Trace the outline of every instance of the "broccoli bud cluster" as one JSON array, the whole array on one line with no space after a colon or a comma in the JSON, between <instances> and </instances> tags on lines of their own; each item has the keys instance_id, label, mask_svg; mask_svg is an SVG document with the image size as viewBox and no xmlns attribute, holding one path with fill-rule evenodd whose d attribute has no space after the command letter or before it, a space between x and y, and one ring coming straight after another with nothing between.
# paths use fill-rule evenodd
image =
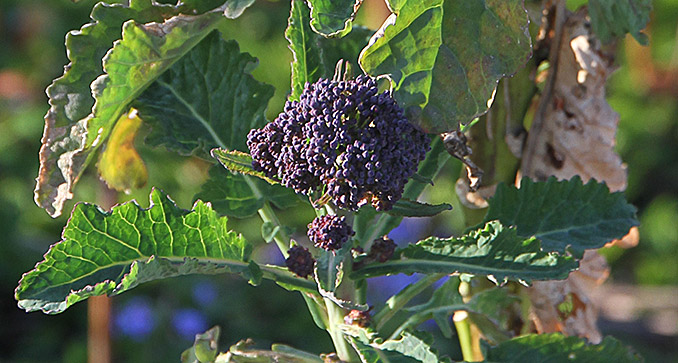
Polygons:
<instances>
[{"instance_id":1,"label":"broccoli bud cluster","mask_svg":"<svg viewBox=\"0 0 678 363\"><path fill-rule=\"evenodd\" d=\"M308 230L307 234L316 247L328 250L336 250L341 248L351 236L355 234L351 227L347 225L345 216L327 215L326 216L316 217L308 226Z\"/></svg>"},{"instance_id":2,"label":"broccoli bud cluster","mask_svg":"<svg viewBox=\"0 0 678 363\"><path fill-rule=\"evenodd\" d=\"M404 186L410 176L416 172L418 165L430 147L430 139L426 134L414 128L405 117L403 109L398 106L389 92L378 93L377 83L372 77L362 75L353 80L337 81L322 79L312 84L307 84L298 101L287 101L283 112L272 122L261 129L254 129L249 133L247 143L253 159L253 169L264 172L268 177L279 178L284 186L306 194L319 190L326 192L338 207L354 211L369 202L378 210L388 210L401 198Z\"/></svg>"},{"instance_id":3,"label":"broccoli bud cluster","mask_svg":"<svg viewBox=\"0 0 678 363\"><path fill-rule=\"evenodd\" d=\"M288 252L288 256L285 262L289 270L290 271L300 277L305 278L313 273L313 269L315 261L312 256L308 249L304 247L299 245L295 245L286 252Z\"/></svg>"}]
</instances>

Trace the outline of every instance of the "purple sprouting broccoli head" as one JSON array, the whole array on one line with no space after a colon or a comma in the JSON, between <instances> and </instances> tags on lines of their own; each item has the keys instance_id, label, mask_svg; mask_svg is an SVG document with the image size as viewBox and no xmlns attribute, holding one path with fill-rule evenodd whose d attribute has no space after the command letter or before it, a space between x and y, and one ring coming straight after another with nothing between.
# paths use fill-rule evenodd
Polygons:
<instances>
[{"instance_id":1,"label":"purple sprouting broccoli head","mask_svg":"<svg viewBox=\"0 0 678 363\"><path fill-rule=\"evenodd\" d=\"M261 129L254 129L249 133L247 143L253 159L253 168L281 181L283 185L299 192L308 194L322 187L338 207L354 211L369 203L379 210L389 210L401 196L408 178L416 172L418 165L430 148L430 138L409 123L402 108L397 105L389 91L379 93L377 83L372 77L361 75L355 79L340 81L321 79L312 84L307 84L298 101L287 101L282 113L272 122Z\"/></svg>"}]
</instances>

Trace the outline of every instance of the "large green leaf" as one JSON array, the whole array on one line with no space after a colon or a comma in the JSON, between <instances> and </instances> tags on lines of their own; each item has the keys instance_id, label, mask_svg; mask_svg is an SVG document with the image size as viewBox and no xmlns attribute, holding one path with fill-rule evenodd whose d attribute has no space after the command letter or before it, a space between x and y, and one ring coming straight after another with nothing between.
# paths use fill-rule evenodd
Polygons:
<instances>
[{"instance_id":1,"label":"large green leaf","mask_svg":"<svg viewBox=\"0 0 678 363\"><path fill-rule=\"evenodd\" d=\"M489 202L489 209L484 221L499 220L504 226L515 226L518 236L525 238L535 237L541 240L543 250L564 252L569 249L577 256L581 256L585 249L601 248L605 243L622 237L627 234L630 228L639 224L635 217L636 208L626 202L622 192L611 193L605 184L592 180L584 185L579 177L575 177L568 181L558 181L552 176L547 182L534 182L527 178L522 179L520 188L501 184L497 188L495 195Z\"/></svg>"},{"instance_id":2,"label":"large green leaf","mask_svg":"<svg viewBox=\"0 0 678 363\"><path fill-rule=\"evenodd\" d=\"M239 235L227 229L227 217L219 217L205 202L197 201L192 211L181 210L162 192L153 189L150 197L152 205L147 209L143 209L133 201L113 208L111 212L106 212L94 205L83 203L77 204L63 232L61 241L53 245L45 255L44 260L23 276L14 294L20 306L28 311L41 310L46 313L59 313L75 303L91 296L107 294L116 295L147 281L187 274L213 274L227 272L237 272L256 283L263 275L279 282L305 289L314 288L313 284L296 278L273 267L259 266L250 260L251 246Z\"/></svg>"},{"instance_id":3,"label":"large green leaf","mask_svg":"<svg viewBox=\"0 0 678 363\"><path fill-rule=\"evenodd\" d=\"M578 337L566 337L558 333L552 334L533 334L514 338L489 349L486 358L487 362L521 363L526 362L607 362L624 363L641 362L644 360L617 340L611 337L605 337L601 343L596 345L589 344L586 340Z\"/></svg>"},{"instance_id":4,"label":"large green leaf","mask_svg":"<svg viewBox=\"0 0 678 363\"><path fill-rule=\"evenodd\" d=\"M308 0L311 10L311 20L310 25L314 31L327 37L331 36L342 35L350 31L353 19L362 1L363 0Z\"/></svg>"},{"instance_id":5,"label":"large green leaf","mask_svg":"<svg viewBox=\"0 0 678 363\"><path fill-rule=\"evenodd\" d=\"M436 272L449 273L459 272L493 276L496 281L500 282L506 279L534 280L562 279L567 277L569 272L577 268L577 264L573 257L542 251L539 241L534 238L525 239L518 236L515 228L505 227L497 221L490 221L485 226L460 237L443 238L431 237L396 251L395 258L383 263L373 263L362 266L352 273L351 278L361 278L400 273L432 273Z\"/></svg>"},{"instance_id":6,"label":"large green leaf","mask_svg":"<svg viewBox=\"0 0 678 363\"><path fill-rule=\"evenodd\" d=\"M292 65L292 91L290 95L290 100L297 100L303 89L306 82L312 83L321 78L333 78L336 63L341 59L348 61L354 68L358 65L357 60L361 49L367 44L372 31L363 27L356 27L346 36L340 39L327 39L313 31L311 27L311 19L309 15L309 8L304 0L293 0L287 29L285 35L289 43L289 47L293 54L294 58Z\"/></svg>"},{"instance_id":7,"label":"large green leaf","mask_svg":"<svg viewBox=\"0 0 678 363\"><path fill-rule=\"evenodd\" d=\"M214 166L209 169L209 178L202 186L200 191L194 198L210 202L215 211L222 215L240 218L251 216L261 209L266 201L270 201L277 207L283 209L292 207L299 204L300 200L291 189L276 185L272 185L257 178L246 179L244 175L232 173L219 166Z\"/></svg>"},{"instance_id":8,"label":"large green leaf","mask_svg":"<svg viewBox=\"0 0 678 363\"><path fill-rule=\"evenodd\" d=\"M250 73L257 65L257 60L249 55L240 52L237 42L223 40L218 32L214 31L160 77L137 98L133 105L139 112L140 118L152 126L152 131L145 141L151 145L163 145L182 154L198 153L203 156L208 156L211 149L217 147L247 151L246 137L250 129L262 127L266 123L265 116L266 107L274 91L273 87L259 82L252 77Z\"/></svg>"},{"instance_id":9,"label":"large green leaf","mask_svg":"<svg viewBox=\"0 0 678 363\"><path fill-rule=\"evenodd\" d=\"M393 13L385 22L361 54L360 63L363 69L371 75L389 74L394 88L394 95L400 106L405 109L410 120L428 132L437 133L457 130L460 123L464 124L485 113L491 105L498 80L516 72L530 57L531 49L527 15L522 0L475 0L455 1L433 0L389 0L389 6Z\"/></svg>"},{"instance_id":10,"label":"large green leaf","mask_svg":"<svg viewBox=\"0 0 678 363\"><path fill-rule=\"evenodd\" d=\"M650 19L650 13L652 9L652 4L651 0L589 0L589 13L593 30L601 41L605 43L610 43L615 37L623 37L626 33L630 33L640 44L647 45L649 42L648 36L640 31L646 27Z\"/></svg>"},{"instance_id":11,"label":"large green leaf","mask_svg":"<svg viewBox=\"0 0 678 363\"><path fill-rule=\"evenodd\" d=\"M94 156L94 152L105 142L115 123L136 97L162 73L194 46L215 27L219 20L240 13L247 4L242 1L236 1L202 14L194 15L180 15L178 8L157 4L150 0L133 0L129 6L97 4L92 13L93 22L86 25L78 32L73 32L67 37L66 44L71 62L62 77L56 80L48 89L51 107L45 118L46 125L40 156L41 164L35 194L35 202L55 217L61 214L65 201L72 198L72 190L82 172Z\"/></svg>"}]
</instances>

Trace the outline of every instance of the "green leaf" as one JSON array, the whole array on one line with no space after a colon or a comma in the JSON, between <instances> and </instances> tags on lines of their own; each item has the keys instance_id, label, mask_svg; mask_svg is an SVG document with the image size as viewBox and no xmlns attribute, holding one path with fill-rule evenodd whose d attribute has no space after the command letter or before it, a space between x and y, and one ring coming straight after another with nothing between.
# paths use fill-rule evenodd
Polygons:
<instances>
[{"instance_id":1,"label":"green leaf","mask_svg":"<svg viewBox=\"0 0 678 363\"><path fill-rule=\"evenodd\" d=\"M301 279L293 278L290 274L268 266L259 267L250 260L251 247L242 237L227 229L227 217L219 218L206 202L196 201L192 211L181 210L166 194L154 189L150 195L151 207L143 209L133 201L113 208L111 212L106 212L94 205L83 203L77 204L62 234L62 240L52 246L46 254L43 261L23 276L15 292L15 296L20 307L30 312L40 310L46 313L59 313L77 302L96 295L117 295L147 281L188 274L214 274L228 272L239 273L256 284L262 276L302 289L313 289L314 285Z\"/></svg>"},{"instance_id":2,"label":"green leaf","mask_svg":"<svg viewBox=\"0 0 678 363\"><path fill-rule=\"evenodd\" d=\"M124 114L116 124L111 134L104 150L101 154L98 163L98 167L101 179L105 181L109 188L129 193L134 189L138 189L144 186L148 178L147 168L134 146L134 140L142 123L141 119L137 117L135 111L128 114Z\"/></svg>"},{"instance_id":3,"label":"green leaf","mask_svg":"<svg viewBox=\"0 0 678 363\"><path fill-rule=\"evenodd\" d=\"M652 4L651 0L589 0L588 8L593 30L603 43L609 43L615 38L623 37L626 33L630 33L641 45L645 45L649 44L649 40L646 34L640 32L645 28L650 19L650 13L652 9Z\"/></svg>"},{"instance_id":4,"label":"green leaf","mask_svg":"<svg viewBox=\"0 0 678 363\"><path fill-rule=\"evenodd\" d=\"M314 31L326 37L335 36L342 36L351 30L352 22L358 9L363 0L308 0L311 10L311 20L310 25Z\"/></svg>"},{"instance_id":5,"label":"green leaf","mask_svg":"<svg viewBox=\"0 0 678 363\"><path fill-rule=\"evenodd\" d=\"M235 41L225 41L218 32L214 31L160 77L138 97L134 104L142 119L151 125L152 131L145 141L152 146L163 145L182 154L208 155L211 149L217 147L234 150L247 151L246 139L250 129L262 127L266 124L265 113L268 102L274 91L273 87L259 82L252 77L250 73L256 66L258 61L246 53L240 53L238 45Z\"/></svg>"},{"instance_id":6,"label":"green leaf","mask_svg":"<svg viewBox=\"0 0 678 363\"><path fill-rule=\"evenodd\" d=\"M388 213L392 215L406 217L427 217L436 215L444 211L450 210L452 209L452 205L445 203L435 205L419 202L415 200L401 199L395 203L393 207Z\"/></svg>"},{"instance_id":7,"label":"green leaf","mask_svg":"<svg viewBox=\"0 0 678 363\"><path fill-rule=\"evenodd\" d=\"M363 362L385 363L390 362L410 362L437 363L441 361L436 352L430 347L434 339L429 334L421 332L403 332L395 339L383 340L374 333L355 326L342 326L344 333L350 336L350 340L352 344L357 350L360 355ZM445 358L443 361L449 361Z\"/></svg>"},{"instance_id":8,"label":"green leaf","mask_svg":"<svg viewBox=\"0 0 678 363\"><path fill-rule=\"evenodd\" d=\"M442 286L435 290L430 300L425 303L404 309L411 314L407 320L393 333L398 335L407 328L415 328L426 320L433 319L436 323L445 337L449 339L453 334L448 317L458 310L467 310L459 292L459 286L460 282L458 278L450 277Z\"/></svg>"},{"instance_id":9,"label":"green leaf","mask_svg":"<svg viewBox=\"0 0 678 363\"><path fill-rule=\"evenodd\" d=\"M320 37L318 43L321 47L321 53L322 61L325 66L327 74L326 78L333 76L337 62L342 59L350 63L350 66L354 73L359 69L358 57L361 51L368 43L374 31L362 26L354 26L349 34L340 38L333 38L327 39Z\"/></svg>"},{"instance_id":10,"label":"green leaf","mask_svg":"<svg viewBox=\"0 0 678 363\"><path fill-rule=\"evenodd\" d=\"M636 208L626 202L622 192L611 193L605 184L592 180L584 185L578 175L569 181L558 181L552 176L547 182L534 182L527 178L522 179L520 189L504 184L499 185L494 196L489 202L489 209L484 221L499 220L504 226L515 226L518 236L525 238L535 237L541 240L543 250L563 252L567 250L571 251L580 258L585 249L599 248L608 242L622 237L627 234L630 228L639 224L635 216Z\"/></svg>"},{"instance_id":11,"label":"green leaf","mask_svg":"<svg viewBox=\"0 0 678 363\"><path fill-rule=\"evenodd\" d=\"M358 56L362 48L367 44L372 31L366 28L357 26L347 35L340 39L327 39L313 31L311 27L309 14L310 10L304 0L293 0L285 36L289 43L289 47L294 57L292 64L292 91L289 97L290 100L298 100L306 82L312 83L321 78L332 78L334 73L336 63L341 59L348 61L354 69L357 69Z\"/></svg>"},{"instance_id":12,"label":"green leaf","mask_svg":"<svg viewBox=\"0 0 678 363\"><path fill-rule=\"evenodd\" d=\"M310 27L310 23L309 10L304 0L293 0L285 36L289 43L289 47L293 54L294 60L291 65L292 69L292 91L289 97L290 100L298 100L303 90L306 83L313 83L319 78L328 76L325 66L322 62L318 43L320 36L313 32Z\"/></svg>"},{"instance_id":13,"label":"green leaf","mask_svg":"<svg viewBox=\"0 0 678 363\"><path fill-rule=\"evenodd\" d=\"M106 140L120 116L127 111L131 102L161 74L193 47L215 27L221 18L232 15L229 6L223 6L199 15L180 15L175 7L156 4L149 0L131 1L130 7L100 4L95 7L92 14L93 23L85 25L81 31L71 33L66 42L71 62L63 76L55 81L48 89L51 107L45 118L46 126L40 156L41 165L35 192L36 203L45 209L53 217L60 215L65 202L72 197L72 189L97 150ZM103 55L103 69L100 64ZM122 35L118 32L122 25Z\"/></svg>"},{"instance_id":14,"label":"green leaf","mask_svg":"<svg viewBox=\"0 0 678 363\"><path fill-rule=\"evenodd\" d=\"M352 243L347 242L338 250L329 251L327 250L321 250L320 255L317 259L314 268L314 276L320 295L331 300L343 309L365 311L369 310L369 306L341 299L336 293L343 280L347 261L351 255Z\"/></svg>"},{"instance_id":15,"label":"green leaf","mask_svg":"<svg viewBox=\"0 0 678 363\"><path fill-rule=\"evenodd\" d=\"M367 344L362 343L357 338L352 337L349 338L351 343L359 355L361 362L366 363L420 363L419 360L412 358L395 351L382 351Z\"/></svg>"},{"instance_id":16,"label":"green leaf","mask_svg":"<svg viewBox=\"0 0 678 363\"><path fill-rule=\"evenodd\" d=\"M404 108L411 121L430 134L457 130L460 124L464 124L485 113L491 105L498 80L514 73L529 59L531 52L530 37L528 31L528 19L522 0L477 0L455 1L433 0L389 0L389 6L393 13L384 23L361 54L360 61L363 70L372 75L388 74L394 88L394 95L400 106Z\"/></svg>"},{"instance_id":17,"label":"green leaf","mask_svg":"<svg viewBox=\"0 0 678 363\"><path fill-rule=\"evenodd\" d=\"M610 362L622 363L643 362L642 358L613 337L605 337L601 343L596 345L588 344L586 340L578 337L566 337L558 333L552 334L533 334L514 338L489 349L486 359L487 362L504 362L508 363L529 362Z\"/></svg>"},{"instance_id":18,"label":"green leaf","mask_svg":"<svg viewBox=\"0 0 678 363\"><path fill-rule=\"evenodd\" d=\"M230 347L228 352L220 354L216 359L216 363L224 363L228 362L239 363L261 363L278 362L301 363L323 363L322 359L316 355L289 347L280 345L273 345L271 350L261 350L252 348L254 341L248 339L240 341L236 344Z\"/></svg>"},{"instance_id":19,"label":"green leaf","mask_svg":"<svg viewBox=\"0 0 678 363\"><path fill-rule=\"evenodd\" d=\"M181 363L206 363L215 361L218 351L218 343L220 332L220 326L215 326L204 333L196 334L193 346L182 353L181 358Z\"/></svg>"},{"instance_id":20,"label":"green leaf","mask_svg":"<svg viewBox=\"0 0 678 363\"><path fill-rule=\"evenodd\" d=\"M280 230L280 226L273 223L274 222L267 221L261 224L261 233L262 237L266 243L269 243L273 241L275 236L278 232Z\"/></svg>"},{"instance_id":21,"label":"green leaf","mask_svg":"<svg viewBox=\"0 0 678 363\"><path fill-rule=\"evenodd\" d=\"M246 179L245 175L231 173L220 166L216 165L209 169L209 177L194 198L209 201L219 214L238 218L245 218L253 215L268 201L272 202L275 206L281 209L289 208L300 204L300 200L291 189L269 184L257 178Z\"/></svg>"},{"instance_id":22,"label":"green leaf","mask_svg":"<svg viewBox=\"0 0 678 363\"><path fill-rule=\"evenodd\" d=\"M350 275L353 279L400 273L431 273L435 272L450 273L458 272L493 276L496 281L500 282L506 279L533 280L563 279L567 277L569 272L577 268L577 264L574 258L551 252L542 252L538 239L532 238L526 239L517 236L515 228L505 227L497 221L491 221L481 228L473 231L462 237L443 238L431 237L396 251L396 257L383 263L373 263L362 266Z\"/></svg>"},{"instance_id":23,"label":"green leaf","mask_svg":"<svg viewBox=\"0 0 678 363\"><path fill-rule=\"evenodd\" d=\"M351 243L347 242L339 249L334 251L322 250L320 255L317 260L314 270L316 280L321 289L327 292L334 292L343 279L343 274L344 264L351 251Z\"/></svg>"},{"instance_id":24,"label":"green leaf","mask_svg":"<svg viewBox=\"0 0 678 363\"><path fill-rule=\"evenodd\" d=\"M252 167L252 158L250 154L238 151L229 151L222 149L213 149L211 152L212 157L218 160L223 167L232 172L247 175L254 176L267 182L272 185L279 184L279 181L268 177L262 172L255 171Z\"/></svg>"}]
</instances>

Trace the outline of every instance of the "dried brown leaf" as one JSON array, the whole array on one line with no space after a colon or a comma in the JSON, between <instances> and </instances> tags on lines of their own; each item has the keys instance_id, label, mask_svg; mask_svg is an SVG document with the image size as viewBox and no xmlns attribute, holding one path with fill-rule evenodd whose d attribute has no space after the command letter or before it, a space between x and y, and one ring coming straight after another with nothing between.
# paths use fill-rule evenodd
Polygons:
<instances>
[{"instance_id":1,"label":"dried brown leaf","mask_svg":"<svg viewBox=\"0 0 678 363\"><path fill-rule=\"evenodd\" d=\"M593 250L587 250L580 262L579 270L572 272L566 280L556 281L535 281L532 287L527 289L532 305L530 317L535 324L538 333L562 332L567 335L584 337L596 345L603 339L596 325L597 315L597 310L590 297L591 291L605 281L609 274L609 269L605 258Z\"/></svg>"},{"instance_id":2,"label":"dried brown leaf","mask_svg":"<svg viewBox=\"0 0 678 363\"><path fill-rule=\"evenodd\" d=\"M605 181L611 190L616 191L626 189L626 171L621 159L614 150L616 131L620 116L610 107L605 98L605 87L608 76L614 71L611 59L601 51L599 41L592 35L586 12L581 11L574 14L569 14L563 27L561 40L556 59L550 59L551 69L555 69L555 73L550 75L551 87L547 86L543 95L529 135L521 167L523 174L538 180L544 180L552 175L562 179L568 179L577 174L585 181L592 178L600 181Z\"/></svg>"},{"instance_id":3,"label":"dried brown leaf","mask_svg":"<svg viewBox=\"0 0 678 363\"><path fill-rule=\"evenodd\" d=\"M599 41L592 35L585 10L574 14L568 13L561 7L561 28L558 27L558 16L551 22L555 24L550 45L558 48L551 51L550 58L551 70L528 139L521 166L522 174L537 180L544 180L552 175L564 180L578 175L585 181L592 178L606 182L609 188L615 192L626 188L626 170L619 156L614 152L615 137L619 116L605 100L605 87L607 79L614 69L610 58L601 51ZM596 325L597 309L590 298L591 292L607 278L609 270L605 259L594 250L588 250L581 261L579 270L571 273L567 280L537 282L527 291L533 304L530 317L539 333L561 332L567 335L585 337L594 343L600 342L602 337ZM633 241L633 229L622 241Z\"/></svg>"}]
</instances>

